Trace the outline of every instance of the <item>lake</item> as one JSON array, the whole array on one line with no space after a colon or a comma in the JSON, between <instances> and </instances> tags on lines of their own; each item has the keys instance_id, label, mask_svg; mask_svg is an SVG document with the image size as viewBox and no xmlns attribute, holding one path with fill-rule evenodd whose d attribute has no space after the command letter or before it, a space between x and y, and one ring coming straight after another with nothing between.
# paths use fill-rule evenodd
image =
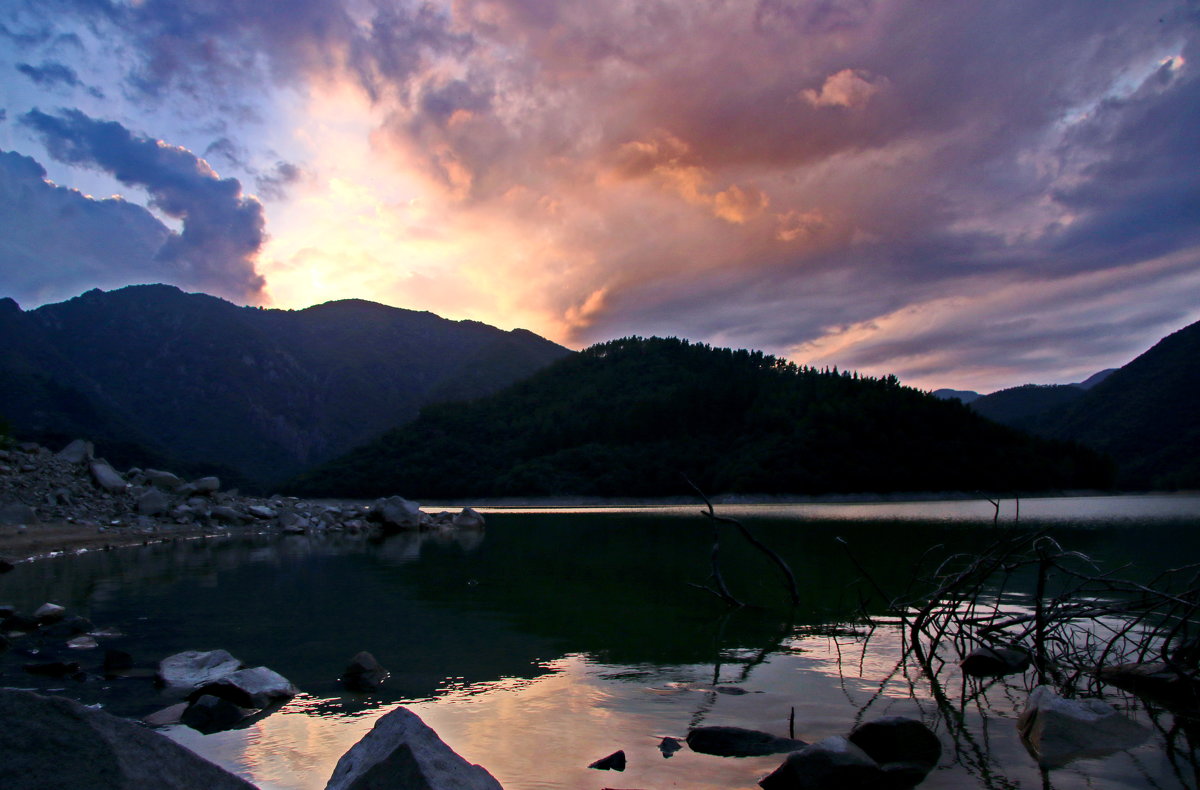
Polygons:
<instances>
[{"instance_id":1,"label":"lake","mask_svg":"<svg viewBox=\"0 0 1200 790\"><path fill-rule=\"evenodd\" d=\"M1169 715L1122 694L1106 693L1106 700L1157 731L1143 747L1041 773L1017 737L1015 719L1034 680L1032 671L997 681L966 680L952 662L941 670L937 695L911 664L899 668L903 635L881 607L873 588L900 591L910 584L921 558L979 551L1003 534L1044 529L1061 545L1131 577L1147 579L1166 568L1200 560L1200 496L1027 499L1003 502L998 515L987 501L781 505L717 505L717 514L739 518L791 565L801 599L793 610L775 568L727 526L722 527L720 563L731 593L753 605L733 611L706 590L714 528L695 506L652 508L552 508L486 509L485 533L397 535L380 542L344 534L207 539L64 557L26 564L0 578L0 600L27 610L52 600L126 635L104 642L132 653L143 668L181 650L225 648L250 665L267 665L292 680L304 692L281 709L240 729L205 736L179 725L165 729L171 737L264 788L323 788L339 756L395 705L407 704L464 758L484 765L509 790L544 788L751 788L783 758L717 758L684 749L665 759L657 747L664 735L682 739L693 725L736 725L787 735L792 715L796 737L809 741L846 733L858 722L890 714L921 718L940 735L943 759L921 788L1195 788L1194 756ZM140 716L168 704L144 676L80 683L34 679L8 660L0 677L2 685L55 691L123 715ZM392 674L379 693L345 694L336 680L350 657L369 649ZM622 748L630 764L623 774L588 770L588 764Z\"/></svg>"}]
</instances>

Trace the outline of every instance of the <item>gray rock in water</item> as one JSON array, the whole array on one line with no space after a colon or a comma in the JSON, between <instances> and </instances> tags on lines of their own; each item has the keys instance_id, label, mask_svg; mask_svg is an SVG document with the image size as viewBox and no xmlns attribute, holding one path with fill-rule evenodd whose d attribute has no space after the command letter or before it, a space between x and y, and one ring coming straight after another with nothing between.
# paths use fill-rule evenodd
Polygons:
<instances>
[{"instance_id":1,"label":"gray rock in water","mask_svg":"<svg viewBox=\"0 0 1200 790\"><path fill-rule=\"evenodd\" d=\"M791 752L806 747L806 743L802 741L779 737L765 732L729 726L705 726L691 729L686 738L687 745L694 751L724 757L748 757Z\"/></svg>"},{"instance_id":2,"label":"gray rock in water","mask_svg":"<svg viewBox=\"0 0 1200 790\"><path fill-rule=\"evenodd\" d=\"M920 721L904 717L885 717L860 724L849 734L848 739L874 760L887 773L898 780L903 776L902 786L914 786L919 783L937 766L942 754L942 746L937 736Z\"/></svg>"},{"instance_id":3,"label":"gray rock in water","mask_svg":"<svg viewBox=\"0 0 1200 790\"><path fill-rule=\"evenodd\" d=\"M176 475L170 472L152 469L146 469L143 474L147 481L152 485L158 488L173 492L178 491L185 483Z\"/></svg>"},{"instance_id":4,"label":"gray rock in water","mask_svg":"<svg viewBox=\"0 0 1200 790\"><path fill-rule=\"evenodd\" d=\"M682 744L677 739L670 737L664 737L660 742L658 747L664 758L670 758L676 752L682 749Z\"/></svg>"},{"instance_id":5,"label":"gray rock in water","mask_svg":"<svg viewBox=\"0 0 1200 790\"><path fill-rule=\"evenodd\" d=\"M244 520L242 514L235 509L231 507L223 505L214 505L210 510L210 517L219 522L234 525L241 525Z\"/></svg>"},{"instance_id":6,"label":"gray rock in water","mask_svg":"<svg viewBox=\"0 0 1200 790\"><path fill-rule=\"evenodd\" d=\"M268 506L260 505L252 505L247 508L247 512L252 516L259 519L267 520L277 518L277 512Z\"/></svg>"},{"instance_id":7,"label":"gray rock in water","mask_svg":"<svg viewBox=\"0 0 1200 790\"><path fill-rule=\"evenodd\" d=\"M452 526L465 529L483 529L485 525L485 521L483 516L472 508L466 507L453 517Z\"/></svg>"},{"instance_id":8,"label":"gray rock in water","mask_svg":"<svg viewBox=\"0 0 1200 790\"><path fill-rule=\"evenodd\" d=\"M103 489L112 493L124 493L129 485L116 470L103 459L95 459L90 463L89 467L93 480Z\"/></svg>"},{"instance_id":9,"label":"gray rock in water","mask_svg":"<svg viewBox=\"0 0 1200 790\"><path fill-rule=\"evenodd\" d=\"M241 662L226 651L222 650L212 651L187 651L169 656L160 662L158 674L159 681L170 691L180 694L188 694L206 684L213 683L241 668Z\"/></svg>"},{"instance_id":10,"label":"gray rock in water","mask_svg":"<svg viewBox=\"0 0 1200 790\"><path fill-rule=\"evenodd\" d=\"M614 770L619 772L623 772L627 765L626 755L622 749L614 753L595 761L587 766L591 769L602 770Z\"/></svg>"},{"instance_id":11,"label":"gray rock in water","mask_svg":"<svg viewBox=\"0 0 1200 790\"><path fill-rule=\"evenodd\" d=\"M66 614L66 609L60 605L48 602L43 604L32 614L42 624L56 622L63 619Z\"/></svg>"},{"instance_id":12,"label":"gray rock in water","mask_svg":"<svg viewBox=\"0 0 1200 790\"><path fill-rule=\"evenodd\" d=\"M425 790L501 790L501 785L483 767L469 763L451 749L414 713L404 708L397 708L379 719L371 731L339 759L325 790L366 790L383 787L410 787Z\"/></svg>"},{"instance_id":13,"label":"gray rock in water","mask_svg":"<svg viewBox=\"0 0 1200 790\"><path fill-rule=\"evenodd\" d=\"M76 439L71 442L58 453L56 457L69 463L80 464L94 459L94 448L92 443L80 439Z\"/></svg>"},{"instance_id":14,"label":"gray rock in water","mask_svg":"<svg viewBox=\"0 0 1200 790\"><path fill-rule=\"evenodd\" d=\"M1164 662L1134 662L1100 667L1096 675L1105 682L1156 702L1172 710L1191 714L1200 709L1200 681L1186 674L1181 674Z\"/></svg>"},{"instance_id":15,"label":"gray rock in water","mask_svg":"<svg viewBox=\"0 0 1200 790\"><path fill-rule=\"evenodd\" d=\"M22 524L27 524L38 523L39 519L34 509L27 505L20 503L5 503L0 505L0 525L7 526L12 526Z\"/></svg>"},{"instance_id":16,"label":"gray rock in water","mask_svg":"<svg viewBox=\"0 0 1200 790\"><path fill-rule=\"evenodd\" d=\"M179 716L180 722L200 732L207 734L233 728L254 711L245 709L231 701L211 695L204 694L188 705Z\"/></svg>"},{"instance_id":17,"label":"gray rock in water","mask_svg":"<svg viewBox=\"0 0 1200 790\"><path fill-rule=\"evenodd\" d=\"M960 663L961 670L970 677L996 677L1024 672L1031 665L1031 655L1023 650L1008 648L993 648L981 646L971 651Z\"/></svg>"},{"instance_id":18,"label":"gray rock in water","mask_svg":"<svg viewBox=\"0 0 1200 790\"><path fill-rule=\"evenodd\" d=\"M143 515L152 516L161 514L167 511L171 505L171 500L163 491L157 488L151 488L141 495L138 499L136 507L138 513Z\"/></svg>"},{"instance_id":19,"label":"gray rock in water","mask_svg":"<svg viewBox=\"0 0 1200 790\"><path fill-rule=\"evenodd\" d=\"M74 790L190 790L200 787L210 790L254 790L254 786L208 762L168 738L139 725L65 699L0 688L0 786L8 790L44 790L48 788L70 788Z\"/></svg>"},{"instance_id":20,"label":"gray rock in water","mask_svg":"<svg viewBox=\"0 0 1200 790\"><path fill-rule=\"evenodd\" d=\"M846 738L839 736L831 736L792 753L777 770L760 781L759 785L766 790L881 790L886 786L885 774L877 764L861 749Z\"/></svg>"},{"instance_id":21,"label":"gray rock in water","mask_svg":"<svg viewBox=\"0 0 1200 790\"><path fill-rule=\"evenodd\" d=\"M1150 730L1123 716L1113 707L1097 699L1065 699L1056 694L1050 686L1038 686L1030 694L1027 705L1018 718L1017 727L1027 748L1043 768L1055 768L1080 758L1105 756L1114 752L1137 747L1149 737Z\"/></svg>"},{"instance_id":22,"label":"gray rock in water","mask_svg":"<svg viewBox=\"0 0 1200 790\"><path fill-rule=\"evenodd\" d=\"M210 683L203 684L194 694L198 696L207 694L225 699L245 708L264 708L283 700L289 699L298 693L298 689L289 681L281 675L266 667L259 666L231 672Z\"/></svg>"},{"instance_id":23,"label":"gray rock in water","mask_svg":"<svg viewBox=\"0 0 1200 790\"><path fill-rule=\"evenodd\" d=\"M381 666L372 654L363 650L354 656L341 677L341 681L348 690L364 692L374 691L379 688L389 675L388 671Z\"/></svg>"},{"instance_id":24,"label":"gray rock in water","mask_svg":"<svg viewBox=\"0 0 1200 790\"><path fill-rule=\"evenodd\" d=\"M423 517L419 504L397 496L376 500L372 507L371 515L372 519L380 522L385 529L398 530L417 530L421 528Z\"/></svg>"}]
</instances>

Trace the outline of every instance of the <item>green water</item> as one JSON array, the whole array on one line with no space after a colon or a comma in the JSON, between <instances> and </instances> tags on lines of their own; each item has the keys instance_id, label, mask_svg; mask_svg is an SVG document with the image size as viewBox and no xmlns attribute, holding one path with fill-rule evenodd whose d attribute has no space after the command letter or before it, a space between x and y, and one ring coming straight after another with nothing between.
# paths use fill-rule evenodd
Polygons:
<instances>
[{"instance_id":1,"label":"green water","mask_svg":"<svg viewBox=\"0 0 1200 790\"><path fill-rule=\"evenodd\" d=\"M885 625L869 632L862 617L880 613L845 544L884 590L900 592L912 579L914 566L932 545L944 553L978 550L1014 523L1011 502L995 527L987 502L958 503L721 507L722 513L739 517L790 563L798 582L801 604L791 609L776 570L728 527L723 530L720 559L731 592L753 606L732 612L713 596L692 586L708 577L713 527L692 508L490 512L485 534L397 536L379 543L344 535L205 540L59 558L20 566L0 579L0 600L28 610L49 599L127 635L105 643L130 652L144 668L179 650L225 648L248 664L265 664L291 679L304 693L284 708L239 730L204 736L180 726L168 730L173 737L266 788L322 788L339 756L395 704L410 704L456 751L488 768L508 788L750 788L782 758L722 759L683 751L665 760L655 747L662 736L683 737L696 724L728 724L785 733L794 708L796 736L808 740L845 733L859 720L897 713L922 718L943 737L944 761L921 787L1195 787L1192 777L1167 758L1162 739L1107 758L1080 761L1043 777L1016 737L1013 720L1033 679L1019 676L992 687L958 712L964 727L951 727L925 687L894 671L901 649L899 636ZM1200 557L1200 497L1023 501L1020 528L1047 527L1064 546L1145 575ZM144 677L79 682L33 680L11 655L0 664L3 685L54 690L123 715L141 715L168 704ZM381 692L367 696L343 694L336 679L350 657L368 649L393 673ZM618 749L626 750L630 767L623 775L589 770L587 764ZM1117 699L1133 716L1147 717L1134 702ZM957 692L963 680L953 667L947 679ZM86 667L100 656L71 654Z\"/></svg>"}]
</instances>

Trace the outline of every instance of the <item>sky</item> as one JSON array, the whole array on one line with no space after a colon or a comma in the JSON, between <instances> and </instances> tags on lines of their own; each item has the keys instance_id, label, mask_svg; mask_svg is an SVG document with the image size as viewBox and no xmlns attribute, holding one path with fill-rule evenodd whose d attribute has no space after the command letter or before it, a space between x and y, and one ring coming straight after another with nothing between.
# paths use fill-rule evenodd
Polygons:
<instances>
[{"instance_id":1,"label":"sky","mask_svg":"<svg viewBox=\"0 0 1200 790\"><path fill-rule=\"evenodd\" d=\"M805 364L897 376L909 386L989 391L1027 383L1069 383L1127 362L1167 334L1200 319L1200 7L1198 0L588 0L0 0L0 292L29 309L99 288L160 281L245 304L292 309L350 297L536 332L573 348L628 335L660 335L765 351Z\"/></svg>"}]
</instances>

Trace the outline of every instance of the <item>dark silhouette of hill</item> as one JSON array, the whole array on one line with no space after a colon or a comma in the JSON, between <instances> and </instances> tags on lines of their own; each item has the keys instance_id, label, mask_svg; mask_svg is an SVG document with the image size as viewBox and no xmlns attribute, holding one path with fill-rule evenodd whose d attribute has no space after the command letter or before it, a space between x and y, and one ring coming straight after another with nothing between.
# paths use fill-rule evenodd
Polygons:
<instances>
[{"instance_id":1,"label":"dark silhouette of hill","mask_svg":"<svg viewBox=\"0 0 1200 790\"><path fill-rule=\"evenodd\" d=\"M1116 369L1107 369L1094 374L1082 382L1063 385L1041 385L1029 384L997 391L990 394L963 401L970 404L975 411L998 422L1020 428L1027 428L1030 418L1073 402L1113 373Z\"/></svg>"},{"instance_id":2,"label":"dark silhouette of hill","mask_svg":"<svg viewBox=\"0 0 1200 790\"><path fill-rule=\"evenodd\" d=\"M219 469L255 488L264 488L354 447L416 416L422 406L436 401L476 397L500 389L570 352L522 329L510 333L476 322L446 320L430 313L403 310L359 300L337 301L295 311L240 307L205 294L187 294L172 286L148 285L105 292L94 290L69 301L24 312L10 299L0 305L0 411L18 435L54 443L77 437L92 438L114 462L143 463L169 458L181 469Z\"/></svg>"},{"instance_id":3,"label":"dark silhouette of hill","mask_svg":"<svg viewBox=\"0 0 1200 790\"><path fill-rule=\"evenodd\" d=\"M288 487L297 494L364 497L399 492L415 497L574 495L649 496L689 493L680 472L709 492L784 493L1011 490L1101 487L1108 483L1106 461L1081 447L1034 438L984 419L959 402L945 401L899 384L894 377L879 379L802 367L757 352L717 349L676 339L628 338L598 345L561 360L501 392L472 402L425 407L418 419L301 476Z\"/></svg>"},{"instance_id":4,"label":"dark silhouette of hill","mask_svg":"<svg viewBox=\"0 0 1200 790\"><path fill-rule=\"evenodd\" d=\"M1112 456L1118 462L1120 485L1135 488L1200 488L1200 409L1196 407L1200 384L1200 322L1175 332L1071 402L1027 419L1028 428L1044 436L1075 441Z\"/></svg>"}]
</instances>

